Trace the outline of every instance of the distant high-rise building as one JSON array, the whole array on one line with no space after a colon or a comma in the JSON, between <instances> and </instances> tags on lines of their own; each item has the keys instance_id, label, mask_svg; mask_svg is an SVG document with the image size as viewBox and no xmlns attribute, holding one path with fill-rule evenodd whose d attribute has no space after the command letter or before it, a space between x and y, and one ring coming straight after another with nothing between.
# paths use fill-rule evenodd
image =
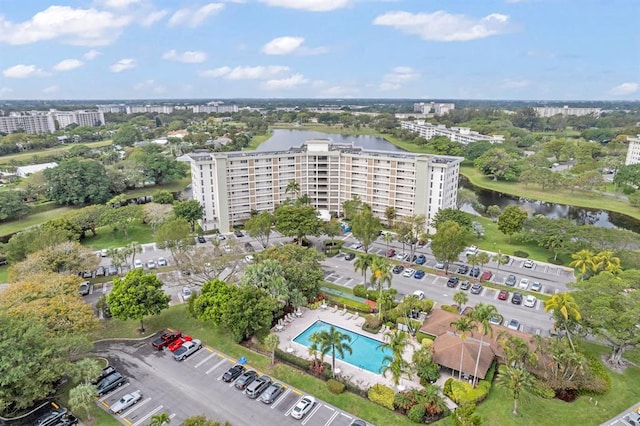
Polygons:
<instances>
[{"instance_id":1,"label":"distant high-rise building","mask_svg":"<svg viewBox=\"0 0 640 426\"><path fill-rule=\"evenodd\" d=\"M570 107L566 105L562 107L535 107L533 108L540 117L551 117L556 115L571 116L577 116L594 115L598 116L601 112L601 108L590 108Z\"/></svg>"},{"instance_id":2,"label":"distant high-rise building","mask_svg":"<svg viewBox=\"0 0 640 426\"><path fill-rule=\"evenodd\" d=\"M455 142L459 142L465 145L471 143L484 140L494 143L501 143L505 140L503 135L483 135L477 132L472 131L468 128L462 127L454 127L448 128L444 125L435 125L419 120L414 121L402 121L401 124L402 129L406 129L417 133L422 137L428 140L436 136L444 136Z\"/></svg>"},{"instance_id":3,"label":"distant high-rise building","mask_svg":"<svg viewBox=\"0 0 640 426\"><path fill-rule=\"evenodd\" d=\"M52 133L56 131L54 115L44 112L37 112L26 112L12 113L12 115L0 117L0 133L9 134L22 131L31 134Z\"/></svg>"},{"instance_id":4,"label":"distant high-rise building","mask_svg":"<svg viewBox=\"0 0 640 426\"><path fill-rule=\"evenodd\" d=\"M427 114L432 113L437 116L446 114L450 111L455 109L455 103L440 103L430 102L428 103L422 102L420 103L414 103L413 108L414 112L417 112L421 114Z\"/></svg>"},{"instance_id":5,"label":"distant high-rise building","mask_svg":"<svg viewBox=\"0 0 640 426\"><path fill-rule=\"evenodd\" d=\"M628 137L627 139L629 143L628 150L625 162L625 166L626 165L640 164L640 134L636 138Z\"/></svg>"},{"instance_id":6,"label":"distant high-rise building","mask_svg":"<svg viewBox=\"0 0 640 426\"><path fill-rule=\"evenodd\" d=\"M175 107L167 105L132 105L128 106L127 105L125 110L126 114L145 113L156 113L169 114L173 113Z\"/></svg>"},{"instance_id":7,"label":"distant high-rise building","mask_svg":"<svg viewBox=\"0 0 640 426\"><path fill-rule=\"evenodd\" d=\"M105 123L104 114L102 111L50 111L54 118L58 123L61 130L71 124L76 124L80 126L88 126L92 127L98 125L102 125Z\"/></svg>"}]
</instances>

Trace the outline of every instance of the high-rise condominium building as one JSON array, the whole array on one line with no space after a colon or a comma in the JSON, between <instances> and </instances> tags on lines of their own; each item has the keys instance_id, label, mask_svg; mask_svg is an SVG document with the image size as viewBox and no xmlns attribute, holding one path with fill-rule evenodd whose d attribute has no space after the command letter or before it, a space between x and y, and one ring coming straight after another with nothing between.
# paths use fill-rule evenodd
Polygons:
<instances>
[{"instance_id":1,"label":"high-rise condominium building","mask_svg":"<svg viewBox=\"0 0 640 426\"><path fill-rule=\"evenodd\" d=\"M0 133L9 134L22 131L29 134L52 133L56 131L54 116L48 113L36 112L22 112L18 113L13 113L8 116L0 116Z\"/></svg>"},{"instance_id":2,"label":"high-rise condominium building","mask_svg":"<svg viewBox=\"0 0 640 426\"><path fill-rule=\"evenodd\" d=\"M348 144L331 144L329 140L309 140L299 148L272 152L197 152L188 154L181 159L191 164L193 198L204 206L204 220L200 223L204 230L220 229L223 233L245 222L253 212L271 211L288 198L295 198L294 194L285 192L291 180L299 183L301 194L306 194L317 209L340 213L344 202L356 196L371 206L374 214L383 220L387 207L394 206L398 218L424 214L429 224L439 209L456 207L460 157L367 150Z\"/></svg>"},{"instance_id":3,"label":"high-rise condominium building","mask_svg":"<svg viewBox=\"0 0 640 426\"><path fill-rule=\"evenodd\" d=\"M92 127L98 125L104 125L105 121L104 116L104 112L100 111L83 111L80 110L76 111L51 111L61 130L71 124L76 124L80 126L87 126Z\"/></svg>"},{"instance_id":4,"label":"high-rise condominium building","mask_svg":"<svg viewBox=\"0 0 640 426\"><path fill-rule=\"evenodd\" d=\"M583 116L592 114L598 116L601 112L601 108L592 108L570 107L566 105L562 107L533 107L539 117L551 117L557 115L570 116Z\"/></svg>"},{"instance_id":5,"label":"high-rise condominium building","mask_svg":"<svg viewBox=\"0 0 640 426\"><path fill-rule=\"evenodd\" d=\"M492 143L501 143L505 140L503 135L483 135L468 128L462 127L454 127L448 128L444 125L436 125L420 120L414 121L401 121L401 125L402 129L406 129L418 134L428 140L436 136L444 136L455 142L465 144L481 141L488 141Z\"/></svg>"},{"instance_id":6,"label":"high-rise condominium building","mask_svg":"<svg viewBox=\"0 0 640 426\"><path fill-rule=\"evenodd\" d=\"M628 137L627 139L629 143L627 155L626 159L625 164L626 165L640 164L640 134L637 138Z\"/></svg>"},{"instance_id":7,"label":"high-rise condominium building","mask_svg":"<svg viewBox=\"0 0 640 426\"><path fill-rule=\"evenodd\" d=\"M423 114L427 114L432 113L437 116L445 114L455 109L455 103L443 103L429 102L427 103L423 102L418 103L413 103L413 111Z\"/></svg>"}]
</instances>

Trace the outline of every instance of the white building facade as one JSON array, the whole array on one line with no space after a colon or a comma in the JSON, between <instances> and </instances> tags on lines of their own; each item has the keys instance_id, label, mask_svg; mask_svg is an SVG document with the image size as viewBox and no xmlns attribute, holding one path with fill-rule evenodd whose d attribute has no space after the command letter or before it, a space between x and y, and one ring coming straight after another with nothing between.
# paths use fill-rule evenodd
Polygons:
<instances>
[{"instance_id":1,"label":"white building facade","mask_svg":"<svg viewBox=\"0 0 640 426\"><path fill-rule=\"evenodd\" d=\"M636 138L628 137L627 139L629 143L625 164L626 165L640 164L640 134Z\"/></svg>"},{"instance_id":2,"label":"white building facade","mask_svg":"<svg viewBox=\"0 0 640 426\"><path fill-rule=\"evenodd\" d=\"M455 103L443 103L429 102L427 103L423 102L418 103L414 103L413 107L413 111L422 114L426 114L443 115L455 109Z\"/></svg>"},{"instance_id":3,"label":"white building facade","mask_svg":"<svg viewBox=\"0 0 640 426\"><path fill-rule=\"evenodd\" d=\"M309 140L302 147L276 152L198 152L185 155L181 159L191 164L193 198L204 206L204 220L200 223L204 230L217 229L226 233L235 226L243 224L253 212L272 211L280 204L293 195L285 193L289 182L296 181L300 186L301 193L308 196L313 206L320 210L342 213L342 204L357 195L362 201L371 205L374 215L382 219L387 208L392 205L396 210L398 218L419 214L424 215L429 223L441 208L456 208L460 157L366 150L350 145L336 145L327 140Z\"/></svg>"},{"instance_id":4,"label":"white building facade","mask_svg":"<svg viewBox=\"0 0 640 426\"><path fill-rule=\"evenodd\" d=\"M505 140L503 135L483 135L473 131L468 128L460 127L454 127L448 128L444 125L435 125L419 120L415 121L402 121L401 124L402 129L406 129L416 133L428 140L436 136L443 136L448 138L453 141L461 143L466 145L467 144L484 140L493 143L501 143Z\"/></svg>"},{"instance_id":5,"label":"white building facade","mask_svg":"<svg viewBox=\"0 0 640 426\"><path fill-rule=\"evenodd\" d=\"M51 114L39 112L22 112L0 117L0 133L9 134L21 131L31 134L52 133L56 130L54 117Z\"/></svg>"},{"instance_id":6,"label":"white building facade","mask_svg":"<svg viewBox=\"0 0 640 426\"><path fill-rule=\"evenodd\" d=\"M51 111L55 119L59 123L59 128L63 129L71 124L76 124L80 126L87 126L92 127L98 125L104 125L105 123L104 112L100 111Z\"/></svg>"},{"instance_id":7,"label":"white building facade","mask_svg":"<svg viewBox=\"0 0 640 426\"><path fill-rule=\"evenodd\" d=\"M592 114L596 116L600 115L601 111L601 108L590 108L570 107L566 105L562 107L534 107L533 109L535 110L539 117L551 117L556 115L571 116L583 116Z\"/></svg>"}]
</instances>

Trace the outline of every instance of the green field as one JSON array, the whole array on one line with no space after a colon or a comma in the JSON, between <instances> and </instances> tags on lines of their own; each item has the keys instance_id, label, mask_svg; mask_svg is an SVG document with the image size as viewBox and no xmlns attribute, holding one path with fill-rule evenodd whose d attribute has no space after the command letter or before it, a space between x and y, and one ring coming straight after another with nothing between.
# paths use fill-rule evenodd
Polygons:
<instances>
[{"instance_id":1,"label":"green field","mask_svg":"<svg viewBox=\"0 0 640 426\"><path fill-rule=\"evenodd\" d=\"M126 245L133 241L143 244L150 243L155 241L149 226L139 223L131 225L128 229L128 238L125 239L123 230L114 231L111 227L107 227L96 228L97 234L95 237L89 236L81 240L81 244L94 250L108 249L114 247L121 247Z\"/></svg>"},{"instance_id":2,"label":"green field","mask_svg":"<svg viewBox=\"0 0 640 426\"><path fill-rule=\"evenodd\" d=\"M262 135L257 135L253 136L249 144L246 148L243 149L246 151L252 151L256 150L259 145L267 140L272 136L270 132L266 134Z\"/></svg>"},{"instance_id":3,"label":"green field","mask_svg":"<svg viewBox=\"0 0 640 426\"><path fill-rule=\"evenodd\" d=\"M0 235L7 235L33 226L42 224L50 220L59 218L73 209L72 207L59 207L42 212L29 215L22 219L5 222L0 224Z\"/></svg>"},{"instance_id":4,"label":"green field","mask_svg":"<svg viewBox=\"0 0 640 426\"><path fill-rule=\"evenodd\" d=\"M31 160L37 161L38 157L61 154L69 150L74 146L83 145L92 148L107 146L112 144L112 140L107 140L94 142L78 143L68 144L61 147L52 148L40 150L35 150L2 156L0 156L0 165L5 164L10 164L12 161L19 162Z\"/></svg>"}]
</instances>

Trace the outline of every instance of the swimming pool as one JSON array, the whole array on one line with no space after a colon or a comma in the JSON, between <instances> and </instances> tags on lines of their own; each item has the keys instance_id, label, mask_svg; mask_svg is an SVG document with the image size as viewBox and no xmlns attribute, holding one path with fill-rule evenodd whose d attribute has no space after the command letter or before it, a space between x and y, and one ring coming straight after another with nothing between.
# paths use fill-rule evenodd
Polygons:
<instances>
[{"instance_id":1,"label":"swimming pool","mask_svg":"<svg viewBox=\"0 0 640 426\"><path fill-rule=\"evenodd\" d=\"M382 342L342 328L334 325L332 326L342 333L350 336L351 340L349 343L352 349L352 354L345 352L345 357L343 358L336 352L336 358L360 368L380 375L383 364L383 358L387 356L392 356L392 352L388 349L377 348ZM332 325L323 321L317 321L292 340L307 347L311 346L309 339L312 334L323 331L328 331ZM331 356L329 352L325 358L330 362Z\"/></svg>"}]
</instances>

